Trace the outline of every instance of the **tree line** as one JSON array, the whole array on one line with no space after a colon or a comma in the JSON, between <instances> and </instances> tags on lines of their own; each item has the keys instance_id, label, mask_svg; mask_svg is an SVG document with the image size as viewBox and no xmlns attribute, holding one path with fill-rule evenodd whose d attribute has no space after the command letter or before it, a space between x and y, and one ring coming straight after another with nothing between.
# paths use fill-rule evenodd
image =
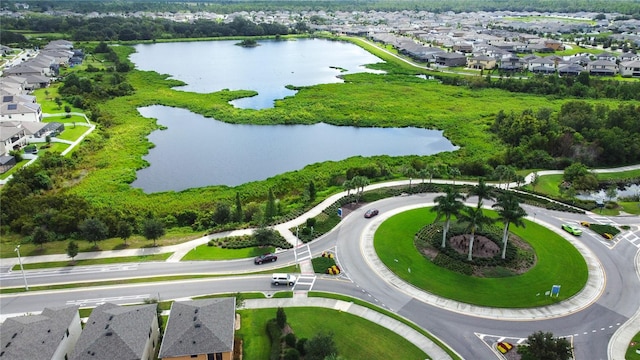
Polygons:
<instances>
[{"instance_id":1,"label":"tree line","mask_svg":"<svg viewBox=\"0 0 640 360\"><path fill-rule=\"evenodd\" d=\"M536 111L529 109L519 113L501 111L497 114L491 129L501 140L510 145L506 153L506 162L520 168L550 168L563 169L573 162L580 162L590 166L621 165L640 162L640 106L633 104L620 104L616 109L602 104L593 105L585 101L575 100L563 104L559 112L555 114L549 108L541 108Z\"/></svg>"},{"instance_id":2,"label":"tree line","mask_svg":"<svg viewBox=\"0 0 640 360\"><path fill-rule=\"evenodd\" d=\"M56 17L52 16L28 16L21 18L2 17L3 31L2 44L13 44L24 47L31 45L30 40L14 33L25 31L34 31L44 33L58 33L65 34L66 39L74 41L146 41L160 39L242 36L269 36L284 35L305 29L303 25L299 25L291 29L286 25L265 22L257 24L241 17L236 17L229 23L211 20L197 20L192 23L178 22L160 18L117 17L113 16L90 18L79 16ZM45 39L40 41L49 41Z\"/></svg>"},{"instance_id":3,"label":"tree line","mask_svg":"<svg viewBox=\"0 0 640 360\"><path fill-rule=\"evenodd\" d=\"M480 1L474 0L450 0L446 1L434 0L384 0L362 1L351 0L337 1L326 0L318 1L303 1L299 0L289 1L280 0L272 1L263 0L257 1L223 1L205 0L192 3L186 3L181 0L155 1L141 0L117 1L62 1L44 0L44 1L29 1L29 10L37 12L54 11L72 11L84 14L94 12L117 12L162 11L173 12L186 9L193 11L207 11L221 13L229 13L241 11L253 11L286 9L292 11L324 10L329 11L396 11L407 10L428 11L436 13L452 12L491 11L509 10L513 11L556 12L614 12L629 15L640 14L640 4L634 1L616 0L561 0L557 1L529 0ZM4 6L10 10L19 10L19 6L12 3Z\"/></svg>"}]
</instances>

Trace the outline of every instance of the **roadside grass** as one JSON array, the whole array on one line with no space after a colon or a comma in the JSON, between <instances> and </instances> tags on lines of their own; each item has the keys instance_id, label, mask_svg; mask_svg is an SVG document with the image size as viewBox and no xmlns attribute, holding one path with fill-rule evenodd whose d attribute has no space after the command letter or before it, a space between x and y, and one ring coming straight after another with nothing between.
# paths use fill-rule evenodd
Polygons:
<instances>
[{"instance_id":1,"label":"roadside grass","mask_svg":"<svg viewBox=\"0 0 640 360\"><path fill-rule=\"evenodd\" d=\"M284 309L287 317L287 322L292 328L297 338L305 338L309 339L321 332L331 332L340 355L347 359L354 360L362 360L392 358L403 359L424 359L429 357L414 345L395 333L379 325L349 313L324 308L306 307L288 307ZM268 320L276 317L276 308L264 309L238 310L241 316L241 328L236 333L244 339L243 356L249 359L268 359L270 347L269 337L266 332L266 324Z\"/></svg>"},{"instance_id":2,"label":"roadside grass","mask_svg":"<svg viewBox=\"0 0 640 360\"><path fill-rule=\"evenodd\" d=\"M349 296L331 293L315 291L310 291L308 294L309 297L319 297L340 300L353 303L370 309L401 322L415 330L431 340L451 356L452 360L460 359L458 355L449 348L437 338L414 323L392 312L362 300L355 298Z\"/></svg>"},{"instance_id":3,"label":"roadside grass","mask_svg":"<svg viewBox=\"0 0 640 360\"><path fill-rule=\"evenodd\" d=\"M510 227L510 231L524 239L533 247L537 257L537 264L526 273L517 276L502 278L482 278L467 276L438 267L418 253L413 243L413 239L418 230L425 225L434 221L436 213L427 208L422 208L401 213L386 220L377 230L374 239L374 245L377 253L385 265L399 277L421 289L440 296L462 302L481 306L511 308L523 308L543 306L559 302L573 296L585 286L588 275L586 263L580 253L567 241L559 235L546 228L525 220L526 228ZM552 298L544 295L555 284L563 286L558 298ZM494 212L488 210L483 210L489 215Z\"/></svg>"},{"instance_id":4,"label":"roadside grass","mask_svg":"<svg viewBox=\"0 0 640 360\"><path fill-rule=\"evenodd\" d=\"M165 261L172 253L165 253L163 254L148 255L125 257L106 258L88 259L84 260L48 262L23 264L23 268L27 270L76 266L99 265L125 263L138 262ZM12 267L11 271L19 271L21 265L17 264Z\"/></svg>"},{"instance_id":5,"label":"roadside grass","mask_svg":"<svg viewBox=\"0 0 640 360\"><path fill-rule=\"evenodd\" d=\"M205 244L196 247L187 253L180 261L216 260L226 260L246 258L252 258L262 254L274 252L275 248L273 247L253 247L238 249L223 248L216 246L209 246Z\"/></svg>"},{"instance_id":6,"label":"roadside grass","mask_svg":"<svg viewBox=\"0 0 640 360\"><path fill-rule=\"evenodd\" d=\"M221 275L217 274L201 275L181 275L123 279L106 281L69 283L41 286L29 286L29 292L40 291L48 291L69 289L78 288L84 288L96 286L109 286L131 284L141 283L162 282L208 278L228 276L228 274ZM281 268L247 273L241 275L270 274L274 272L299 273L301 269L296 265L290 265ZM0 288L0 294L10 294L26 292L24 286L18 287Z\"/></svg>"},{"instance_id":7,"label":"roadside grass","mask_svg":"<svg viewBox=\"0 0 640 360\"><path fill-rule=\"evenodd\" d=\"M14 250L15 246L19 244L21 245L20 251L22 256L32 256L56 254L66 254L66 249L68 245L68 241L54 241L46 243L41 247L23 240L21 236L14 234L3 234L0 238L0 258L5 258L18 257ZM79 247L79 253L96 251L147 248L154 249L153 242L139 235L135 235L128 239L126 247L122 238L110 238L98 242L98 247L96 248L93 243L85 240L76 240ZM174 228L167 229L166 235L162 238L157 240L157 247L173 245L196 239L203 236L203 232L195 232L188 227Z\"/></svg>"},{"instance_id":8,"label":"roadside grass","mask_svg":"<svg viewBox=\"0 0 640 360\"><path fill-rule=\"evenodd\" d=\"M638 332L632 339L631 343L635 343L634 347L630 344L626 351L625 360L640 360L640 332Z\"/></svg>"}]
</instances>

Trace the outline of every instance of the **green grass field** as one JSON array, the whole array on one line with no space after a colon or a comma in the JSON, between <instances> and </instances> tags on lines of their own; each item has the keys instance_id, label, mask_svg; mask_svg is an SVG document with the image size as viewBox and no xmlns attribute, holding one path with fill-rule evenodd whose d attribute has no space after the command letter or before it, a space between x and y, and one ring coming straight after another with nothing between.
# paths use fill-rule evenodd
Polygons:
<instances>
[{"instance_id":1,"label":"green grass field","mask_svg":"<svg viewBox=\"0 0 640 360\"><path fill-rule=\"evenodd\" d=\"M639 332L632 338L632 343L636 343L633 346L630 344L625 355L625 360L640 360L640 332Z\"/></svg>"},{"instance_id":2,"label":"green grass field","mask_svg":"<svg viewBox=\"0 0 640 360\"><path fill-rule=\"evenodd\" d=\"M164 254L148 255L125 257L89 259L84 260L49 262L38 263L22 264L25 270L48 268L54 268L72 266L98 265L109 264L114 264L135 262L158 261L165 261L172 253L166 253ZM11 271L16 271L20 270L20 265L14 265Z\"/></svg>"},{"instance_id":3,"label":"green grass field","mask_svg":"<svg viewBox=\"0 0 640 360\"><path fill-rule=\"evenodd\" d=\"M232 249L222 248L215 246L209 246L205 244L197 247L188 252L181 260L183 261L204 260L226 260L246 258L252 258L265 253L269 253L274 251L275 247L253 247L238 249Z\"/></svg>"},{"instance_id":4,"label":"green grass field","mask_svg":"<svg viewBox=\"0 0 640 360\"><path fill-rule=\"evenodd\" d=\"M435 214L426 207L399 214L385 221L378 229L373 240L376 251L385 265L401 278L424 290L446 298L481 306L512 308L522 308L542 306L555 303L571 297L585 286L588 274L585 261L578 251L568 242L550 230L531 222L525 220L526 228L509 227L511 231L530 243L537 255L537 264L527 272L521 275L505 278L480 278L467 276L438 267L418 253L413 243L414 236L419 229L434 220ZM554 284L562 285L559 298L552 298L545 296L545 291L549 291Z\"/></svg>"},{"instance_id":5,"label":"green grass field","mask_svg":"<svg viewBox=\"0 0 640 360\"><path fill-rule=\"evenodd\" d=\"M299 307L301 308L286 308L287 321L292 328L297 338L311 338L319 332L332 332L339 354L348 360L363 360L393 358L400 359L425 359L429 357L414 345L390 330L362 318L346 313L328 309ZM266 322L276 316L276 308L271 309L247 310L239 310L241 316L241 328L236 333L244 338L243 355L246 359L269 359L270 343L269 338L266 332Z\"/></svg>"}]
</instances>

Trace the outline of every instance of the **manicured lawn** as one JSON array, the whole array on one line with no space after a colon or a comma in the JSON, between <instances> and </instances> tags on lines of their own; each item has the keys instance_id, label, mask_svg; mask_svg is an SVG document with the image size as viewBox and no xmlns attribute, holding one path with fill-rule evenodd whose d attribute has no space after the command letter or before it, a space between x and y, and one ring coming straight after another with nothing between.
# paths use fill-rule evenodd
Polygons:
<instances>
[{"instance_id":1,"label":"manicured lawn","mask_svg":"<svg viewBox=\"0 0 640 360\"><path fill-rule=\"evenodd\" d=\"M16 245L21 244L20 252L22 256L30 256L56 254L66 254L66 249L68 245L68 241L54 241L46 243L42 247L26 242L18 235L7 235L3 234L0 238L0 258L18 257L14 251ZM119 238L111 238L98 242L98 249L95 249L93 243L83 240L78 240L79 252L144 248L152 247L153 242L139 235L135 235L127 240L127 246L124 246L124 241ZM181 243L198 238L202 236L201 232L194 232L188 227L182 228L174 228L168 229L166 235L162 238L157 240L157 246L167 246Z\"/></svg>"},{"instance_id":2,"label":"manicured lawn","mask_svg":"<svg viewBox=\"0 0 640 360\"><path fill-rule=\"evenodd\" d=\"M247 258L252 258L265 253L269 253L275 250L273 247L253 247L238 249L221 248L216 246L210 246L206 245L201 245L193 249L182 258L181 261L204 260L225 260Z\"/></svg>"},{"instance_id":3,"label":"manicured lawn","mask_svg":"<svg viewBox=\"0 0 640 360\"><path fill-rule=\"evenodd\" d=\"M165 261L172 253L164 253L166 254L147 255L126 257L104 258L81 260L77 260L74 262L70 261L47 262L43 263L23 264L25 270L33 269L52 268L71 266L98 265L103 264L111 264L135 262L154 261ZM20 266L18 265L14 265L11 271L20 271Z\"/></svg>"},{"instance_id":4,"label":"manicured lawn","mask_svg":"<svg viewBox=\"0 0 640 360\"><path fill-rule=\"evenodd\" d=\"M60 139L66 140L73 141L77 140L80 136L89 130L89 128L85 126L75 126L72 124L65 124L65 130L60 134L56 137ZM84 122L83 118L75 116L77 122Z\"/></svg>"},{"instance_id":5,"label":"manicured lawn","mask_svg":"<svg viewBox=\"0 0 640 360\"><path fill-rule=\"evenodd\" d=\"M627 350L625 357L626 360L640 360L640 353L636 352L637 350L640 351L640 332L639 332L632 338L632 343L635 343L634 347L630 345Z\"/></svg>"},{"instance_id":6,"label":"manicured lawn","mask_svg":"<svg viewBox=\"0 0 640 360\"><path fill-rule=\"evenodd\" d=\"M337 346L339 354L349 360L361 360L393 358L398 359L424 359L428 357L424 352L398 335L383 327L351 314L323 308L302 308L285 308L288 322L291 326L297 338L311 338L319 332L333 332L333 338ZM243 353L246 359L269 359L270 342L266 330L266 322L276 316L276 309L240 310L241 317L241 329L235 332L244 338Z\"/></svg>"},{"instance_id":7,"label":"manicured lawn","mask_svg":"<svg viewBox=\"0 0 640 360\"><path fill-rule=\"evenodd\" d=\"M374 246L381 259L396 275L422 289L441 296L463 302L483 306L513 308L535 307L555 303L571 297L585 286L588 274L586 263L580 254L571 244L555 233L534 223L525 220L526 229L511 226L511 231L530 243L536 252L537 264L526 273L516 276L504 278L479 278L464 275L438 267L418 253L413 243L414 236L419 229L434 220L436 214L425 207L399 214L385 221L378 229L374 238ZM545 292L550 290L553 284L561 285L560 297L556 298L545 297ZM489 215L492 211L485 210Z\"/></svg>"}]
</instances>

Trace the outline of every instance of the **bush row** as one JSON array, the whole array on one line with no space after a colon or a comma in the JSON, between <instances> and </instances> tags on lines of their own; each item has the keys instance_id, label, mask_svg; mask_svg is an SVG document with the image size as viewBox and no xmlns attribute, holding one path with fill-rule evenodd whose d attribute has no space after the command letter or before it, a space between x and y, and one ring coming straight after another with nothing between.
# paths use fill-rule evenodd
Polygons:
<instances>
[{"instance_id":1,"label":"bush row","mask_svg":"<svg viewBox=\"0 0 640 360\"><path fill-rule=\"evenodd\" d=\"M237 249L267 245L285 249L292 248L292 245L288 243L280 233L274 231L267 244L260 243L256 237L252 235L248 235L225 237L211 240L206 244L209 246L217 246L222 248Z\"/></svg>"}]
</instances>

